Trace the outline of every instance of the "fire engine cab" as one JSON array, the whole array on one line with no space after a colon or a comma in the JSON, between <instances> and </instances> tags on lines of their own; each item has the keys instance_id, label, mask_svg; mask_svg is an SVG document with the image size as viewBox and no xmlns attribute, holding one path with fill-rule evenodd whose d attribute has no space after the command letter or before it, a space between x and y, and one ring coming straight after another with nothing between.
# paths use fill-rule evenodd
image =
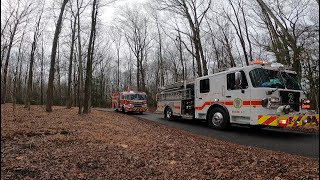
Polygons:
<instances>
[{"instance_id":1,"label":"fire engine cab","mask_svg":"<svg viewBox=\"0 0 320 180\"><path fill-rule=\"evenodd\" d=\"M112 97L112 106L115 111L130 112L138 112L141 114L147 110L147 97L145 92L127 91L123 91L125 92L114 93Z\"/></svg>"},{"instance_id":2,"label":"fire engine cab","mask_svg":"<svg viewBox=\"0 0 320 180\"><path fill-rule=\"evenodd\" d=\"M260 60L254 62L249 66L231 68L227 70L213 74L194 79L196 80L179 82L159 88L157 108L157 112L164 114L164 118L168 120L176 117L202 119L206 120L212 128L219 129L223 129L227 127L231 124L251 125L253 127L258 127L275 126L279 127L294 126L318 125L319 121L319 115L310 110L310 101L306 97L297 78L297 74L293 71L286 69L281 63L268 63Z\"/></svg>"}]
</instances>

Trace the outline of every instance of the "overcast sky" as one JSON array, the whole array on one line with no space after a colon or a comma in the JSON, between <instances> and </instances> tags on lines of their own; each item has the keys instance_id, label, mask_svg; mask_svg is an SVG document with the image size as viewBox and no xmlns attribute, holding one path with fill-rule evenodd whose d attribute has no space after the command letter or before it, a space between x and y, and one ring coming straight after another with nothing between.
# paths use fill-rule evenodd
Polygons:
<instances>
[{"instance_id":1,"label":"overcast sky","mask_svg":"<svg viewBox=\"0 0 320 180\"><path fill-rule=\"evenodd\" d=\"M146 2L150 0L119 0L107 6L102 8L101 16L100 17L102 22L108 22L112 21L112 20L117 13L117 8L124 5L129 5L129 6L137 3L141 3L141 4Z\"/></svg>"}]
</instances>

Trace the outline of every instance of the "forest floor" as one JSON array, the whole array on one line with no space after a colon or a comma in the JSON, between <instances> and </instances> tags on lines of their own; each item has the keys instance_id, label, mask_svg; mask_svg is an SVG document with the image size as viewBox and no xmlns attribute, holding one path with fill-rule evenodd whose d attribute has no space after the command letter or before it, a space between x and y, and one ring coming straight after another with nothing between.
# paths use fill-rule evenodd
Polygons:
<instances>
[{"instance_id":1,"label":"forest floor","mask_svg":"<svg viewBox=\"0 0 320 180\"><path fill-rule=\"evenodd\" d=\"M88 115L77 115L77 108L69 109L62 107L54 107L53 113L47 113L43 106L32 106L30 112L19 104L13 113L12 104L1 105L1 179L194 179L297 179L319 179L319 158L310 158L235 144L203 136L193 134L186 131L168 127L164 125L114 112L103 112L94 110Z\"/></svg>"}]
</instances>

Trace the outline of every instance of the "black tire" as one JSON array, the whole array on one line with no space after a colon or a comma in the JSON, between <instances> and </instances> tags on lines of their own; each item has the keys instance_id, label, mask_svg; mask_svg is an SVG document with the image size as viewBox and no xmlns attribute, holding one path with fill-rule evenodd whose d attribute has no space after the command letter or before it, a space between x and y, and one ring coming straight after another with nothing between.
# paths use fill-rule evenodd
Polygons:
<instances>
[{"instance_id":1,"label":"black tire","mask_svg":"<svg viewBox=\"0 0 320 180\"><path fill-rule=\"evenodd\" d=\"M225 110L220 107L217 107L213 109L209 112L209 115L207 120L211 128L222 130L225 129L230 126L230 119L229 115Z\"/></svg>"},{"instance_id":2,"label":"black tire","mask_svg":"<svg viewBox=\"0 0 320 180\"><path fill-rule=\"evenodd\" d=\"M122 113L126 113L124 106L122 106Z\"/></svg>"},{"instance_id":3,"label":"black tire","mask_svg":"<svg viewBox=\"0 0 320 180\"><path fill-rule=\"evenodd\" d=\"M170 120L168 121L173 120L173 112L171 108L169 107L168 106L165 110L164 115L164 119L166 120Z\"/></svg>"}]
</instances>

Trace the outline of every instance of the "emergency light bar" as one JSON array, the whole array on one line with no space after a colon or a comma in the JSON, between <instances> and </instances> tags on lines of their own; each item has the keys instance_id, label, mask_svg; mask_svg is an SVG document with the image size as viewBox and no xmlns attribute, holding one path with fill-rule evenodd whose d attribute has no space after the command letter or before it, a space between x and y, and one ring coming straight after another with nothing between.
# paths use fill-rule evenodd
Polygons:
<instances>
[{"instance_id":1,"label":"emergency light bar","mask_svg":"<svg viewBox=\"0 0 320 180\"><path fill-rule=\"evenodd\" d=\"M258 59L257 60L251 61L250 64L252 65L259 64L263 66L266 65L268 65L274 68L276 68L283 69L288 67L284 67L286 66L280 63L276 63L278 62L272 63L264 60Z\"/></svg>"},{"instance_id":2,"label":"emergency light bar","mask_svg":"<svg viewBox=\"0 0 320 180\"><path fill-rule=\"evenodd\" d=\"M271 67L278 68L284 68L284 65L280 63L273 63L272 62Z\"/></svg>"},{"instance_id":3,"label":"emergency light bar","mask_svg":"<svg viewBox=\"0 0 320 180\"><path fill-rule=\"evenodd\" d=\"M256 64L264 65L267 64L271 64L271 63L260 59L256 59L258 60L251 61L251 65Z\"/></svg>"}]
</instances>

